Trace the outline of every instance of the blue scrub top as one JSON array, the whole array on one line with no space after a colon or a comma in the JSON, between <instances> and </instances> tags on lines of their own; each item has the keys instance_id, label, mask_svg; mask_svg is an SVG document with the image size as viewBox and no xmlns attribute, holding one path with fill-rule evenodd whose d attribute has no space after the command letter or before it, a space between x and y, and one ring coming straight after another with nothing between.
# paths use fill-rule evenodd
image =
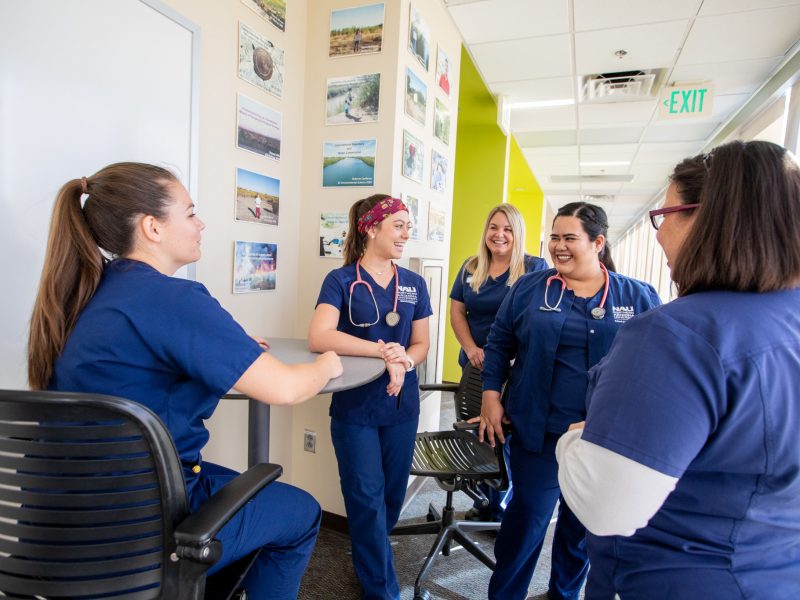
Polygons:
<instances>
[{"instance_id":1,"label":"blue scrub top","mask_svg":"<svg viewBox=\"0 0 800 600\"><path fill-rule=\"evenodd\" d=\"M520 278L506 296L491 327L484 351L483 390L501 391L504 382L508 379L504 402L505 413L512 422L514 433L526 449L532 452L540 452L547 429L561 434L569 424L564 422L568 419L583 420L583 406L588 379L585 369L581 387L566 384L566 388L574 390L562 398L562 383L553 379L587 365L592 367L607 353L616 334L622 325L634 316L660 304L660 298L649 284L610 271L609 288L605 305L606 313L603 319L595 320L587 312L600 305L602 291L587 301L578 314L573 311L576 299L573 292L566 290L560 305L561 312L545 312L538 308L543 305L547 278L557 273L555 268L527 274ZM576 343L572 335L581 327L586 329L586 352L565 349L565 343ZM550 306L554 305L560 293L560 283L554 280L549 291ZM567 370L558 367L567 361ZM565 334L565 325L569 316L570 322ZM516 359L513 368L509 366L511 359ZM551 411L551 405L558 405L557 409Z\"/></svg>"},{"instance_id":2,"label":"blue scrub top","mask_svg":"<svg viewBox=\"0 0 800 600\"><path fill-rule=\"evenodd\" d=\"M509 276L509 269L496 278L488 277L477 293L471 288L472 274L465 271L466 260L455 278L450 294L450 298L465 304L467 323L473 339L478 347L484 348L491 325L502 302L510 288L507 284ZM526 273L548 269L545 259L525 254L524 263ZM462 348L459 355L459 364L463 367L468 361L466 354Z\"/></svg>"},{"instance_id":3,"label":"blue scrub top","mask_svg":"<svg viewBox=\"0 0 800 600\"><path fill-rule=\"evenodd\" d=\"M165 276L145 263L121 259L107 264L97 291L81 313L60 357L56 361L50 388L54 390L108 394L131 399L148 407L160 417L171 433L182 461L196 465L209 436L203 421L211 416L221 396L227 392L263 351L206 290L203 285L196 282Z\"/></svg>"},{"instance_id":4,"label":"blue scrub top","mask_svg":"<svg viewBox=\"0 0 800 600\"><path fill-rule=\"evenodd\" d=\"M376 315L375 305L366 285L358 284L354 287L352 295L352 320L355 324L378 322L370 327L356 327L351 322L348 310L350 303L350 286L356 279L356 269L354 263L330 272L323 282L317 302L331 305L339 311L338 330L353 336L371 341L396 342L407 348L410 340L413 321L429 317L432 313L428 289L423 278L414 272L397 266L399 279L397 312L401 315L399 323L392 328L385 323L385 315L394 308L395 282L393 277L385 289L378 285L364 268L360 268L361 276L372 288L379 315ZM419 418L419 394L416 368L406 374L405 381L399 396L389 396L386 391L390 376L386 372L375 381L353 389L332 394L331 417L350 424L379 426L396 424Z\"/></svg>"},{"instance_id":5,"label":"blue scrub top","mask_svg":"<svg viewBox=\"0 0 800 600\"><path fill-rule=\"evenodd\" d=\"M637 319L623 329L606 358L590 374L587 421L582 438L680 480L650 523L630 537L591 538L604 570L613 569L618 575L655 570L667 590L672 567L716 568L731 572L745 598L800 598L800 365L800 289L760 294L722 291L696 293L676 300ZM625 565L617 564L617 555L628 557ZM690 589L693 581L684 581L680 589Z\"/></svg>"}]
</instances>

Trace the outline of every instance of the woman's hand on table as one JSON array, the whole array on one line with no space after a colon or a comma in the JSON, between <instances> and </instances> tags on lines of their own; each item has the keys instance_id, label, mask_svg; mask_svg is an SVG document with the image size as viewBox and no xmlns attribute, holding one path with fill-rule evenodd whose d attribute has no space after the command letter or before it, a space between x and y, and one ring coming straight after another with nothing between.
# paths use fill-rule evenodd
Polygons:
<instances>
[{"instance_id":1,"label":"woman's hand on table","mask_svg":"<svg viewBox=\"0 0 800 600\"><path fill-rule=\"evenodd\" d=\"M328 351L321 354L315 359L317 363L324 364L328 369L328 378L331 379L341 376L343 372L343 366L340 357L333 351Z\"/></svg>"},{"instance_id":2,"label":"woman's hand on table","mask_svg":"<svg viewBox=\"0 0 800 600\"><path fill-rule=\"evenodd\" d=\"M396 342L383 343L383 342L379 340L379 344L383 344L380 348L381 356L387 364L394 363L398 363L407 366L408 364L408 360L405 347Z\"/></svg>"}]
</instances>

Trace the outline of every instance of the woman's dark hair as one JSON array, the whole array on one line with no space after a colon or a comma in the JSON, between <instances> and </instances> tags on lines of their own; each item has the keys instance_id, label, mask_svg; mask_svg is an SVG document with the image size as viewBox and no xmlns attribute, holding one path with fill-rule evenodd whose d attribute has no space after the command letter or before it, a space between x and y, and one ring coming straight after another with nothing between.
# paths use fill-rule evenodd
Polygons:
<instances>
[{"instance_id":1,"label":"woman's dark hair","mask_svg":"<svg viewBox=\"0 0 800 600\"><path fill-rule=\"evenodd\" d=\"M357 224L359 219L381 201L392 196L385 194L375 194L366 198L359 200L352 205L349 212L349 225L343 248L344 261L344 265L348 265L356 262L365 253L367 242L367 234L358 232Z\"/></svg>"},{"instance_id":2,"label":"woman's dark hair","mask_svg":"<svg viewBox=\"0 0 800 600\"><path fill-rule=\"evenodd\" d=\"M671 179L683 203L699 203L692 226L681 246L671 272L680 296L715 289L766 292L800 285L800 168L791 153L781 146L765 141L734 141L715 148L711 153L687 159L677 165Z\"/></svg>"},{"instance_id":3,"label":"woman's dark hair","mask_svg":"<svg viewBox=\"0 0 800 600\"><path fill-rule=\"evenodd\" d=\"M123 256L133 249L136 220L139 215L151 215L163 220L171 201L167 185L178 180L169 170L152 165L128 162L109 165L90 177L70 180L60 190L54 204L47 246L40 284L31 319L28 346L28 379L32 389L46 389L50 383L54 366L81 312L95 292L100 280L105 260L100 248L113 256ZM85 193L86 197L82 208L81 199Z\"/></svg>"},{"instance_id":4,"label":"woman's dark hair","mask_svg":"<svg viewBox=\"0 0 800 600\"><path fill-rule=\"evenodd\" d=\"M581 222L583 228L591 241L595 241L599 235L603 235L606 240L599 254L599 261L610 271L616 271L614 263L612 259L608 243L608 219L604 210L599 206L583 202L573 202L560 207L553 221L553 224L558 217L570 216L578 218Z\"/></svg>"}]
</instances>

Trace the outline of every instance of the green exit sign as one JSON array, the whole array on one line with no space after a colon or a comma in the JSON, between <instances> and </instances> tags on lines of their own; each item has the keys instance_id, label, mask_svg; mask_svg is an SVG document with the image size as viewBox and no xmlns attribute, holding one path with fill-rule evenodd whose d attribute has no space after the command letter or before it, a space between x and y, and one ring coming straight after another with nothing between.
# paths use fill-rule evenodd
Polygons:
<instances>
[{"instance_id":1,"label":"green exit sign","mask_svg":"<svg viewBox=\"0 0 800 600\"><path fill-rule=\"evenodd\" d=\"M707 117L712 113L714 89L712 83L669 86L663 89L659 102L659 119L677 119Z\"/></svg>"}]
</instances>

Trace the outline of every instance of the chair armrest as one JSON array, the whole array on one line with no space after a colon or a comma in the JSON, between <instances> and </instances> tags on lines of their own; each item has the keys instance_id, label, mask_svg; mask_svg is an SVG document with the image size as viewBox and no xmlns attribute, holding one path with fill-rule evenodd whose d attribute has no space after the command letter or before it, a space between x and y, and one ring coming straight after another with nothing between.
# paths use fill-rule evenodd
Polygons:
<instances>
[{"instance_id":1,"label":"chair armrest","mask_svg":"<svg viewBox=\"0 0 800 600\"><path fill-rule=\"evenodd\" d=\"M459 387L457 383L441 383L437 384L420 384L419 389L423 391L435 391L456 392Z\"/></svg>"},{"instance_id":2,"label":"chair armrest","mask_svg":"<svg viewBox=\"0 0 800 600\"><path fill-rule=\"evenodd\" d=\"M180 546L199 547L209 543L222 527L254 496L268 484L277 479L282 473L282 466L263 462L254 466L228 483L216 493L196 512L190 515L175 528L175 540Z\"/></svg>"}]
</instances>

